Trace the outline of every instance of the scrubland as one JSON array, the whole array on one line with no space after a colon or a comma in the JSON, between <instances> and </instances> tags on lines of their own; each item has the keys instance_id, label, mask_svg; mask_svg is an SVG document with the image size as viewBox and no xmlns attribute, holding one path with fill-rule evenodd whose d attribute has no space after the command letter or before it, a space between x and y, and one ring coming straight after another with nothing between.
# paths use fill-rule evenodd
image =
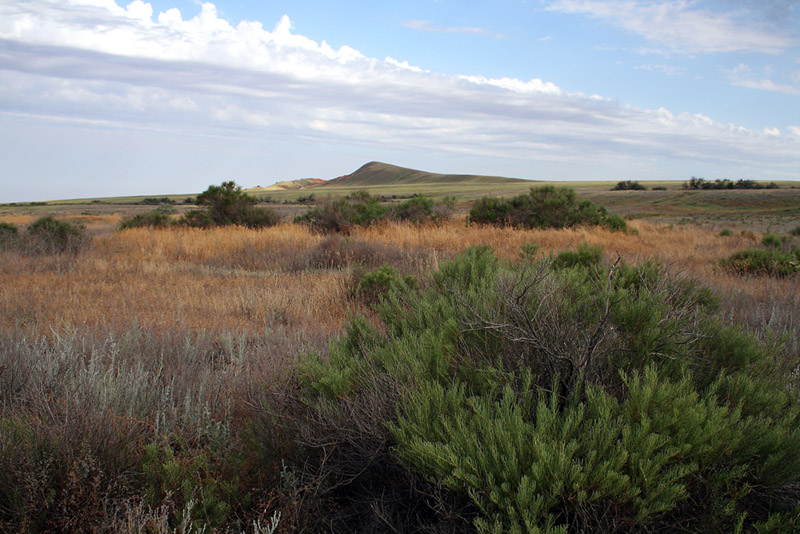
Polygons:
<instances>
[{"instance_id":1,"label":"scrubland","mask_svg":"<svg viewBox=\"0 0 800 534\"><path fill-rule=\"evenodd\" d=\"M719 260L758 242L761 236L736 233L722 238L717 230L630 221L628 234L587 227L557 230L529 230L469 225L461 218L435 225L386 223L353 230L348 236L317 234L300 225L286 223L260 230L237 227L108 230L119 221L113 215L82 218L93 238L84 250L73 254L28 255L9 249L0 255L0 532L301 532L342 531L423 532L457 532L475 528L485 532L518 528L497 518L503 507L453 489L464 481L436 481L437 466L425 464L414 472L417 441L407 441L398 459L386 460L407 427L391 435L382 421L394 421L406 383L367 372L357 391L309 387L308 354L316 361L337 361L333 340L356 340L360 315L379 334L401 327L381 320L374 301L359 293L359 278L384 264L416 279L419 290L437 286L430 274L471 247L489 245L498 259L516 265L527 262L520 254L525 243L538 244L538 261L582 245L601 246L604 265L614 265L619 257L630 266L656 260L671 279L692 281L719 297L718 321L753 333L777 362L793 362L800 354L800 288L797 277L741 277L720 269ZM632 504L615 508L602 500L554 513L535 527L554 532L567 521L570 531L660 531L654 519L670 513L655 506L646 513ZM730 521L713 524L684 522L685 530L754 528L752 521L769 522L769 513L759 514L765 498L796 502L799 481L792 479L750 506L745 495L760 490L741 482L742 502L731 499ZM797 369L787 369L786 380L796 400ZM693 461L702 479L718 468ZM611 517L642 519L638 524L588 519ZM689 487L684 498L696 505L706 502ZM393 480L383 502L379 491L383 478ZM343 495L355 479L360 485L355 497ZM362 480L381 461L391 465ZM361 373L333 366L327 373ZM519 375L509 385L512 389L529 379ZM404 414L423 408L403 405ZM21 216L8 222L30 223ZM415 495L403 502L402 491ZM677 473L659 473L665 480Z\"/></svg>"}]
</instances>

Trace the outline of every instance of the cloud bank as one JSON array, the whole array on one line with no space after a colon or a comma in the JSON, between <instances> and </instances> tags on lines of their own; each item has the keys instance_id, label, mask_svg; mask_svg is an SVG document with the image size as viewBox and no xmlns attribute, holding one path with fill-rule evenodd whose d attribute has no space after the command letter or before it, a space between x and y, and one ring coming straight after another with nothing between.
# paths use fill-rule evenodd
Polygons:
<instances>
[{"instance_id":1,"label":"cloud bank","mask_svg":"<svg viewBox=\"0 0 800 534\"><path fill-rule=\"evenodd\" d=\"M213 3L204 3L199 14L186 20L176 8L156 14L148 3L136 0L122 7L113 0L7 0L0 4L0 120L15 128L28 123L59 124L65 128L64 142L69 143L69 127L166 134L175 138L196 136L242 139L273 137L311 146L320 140L367 153L373 148L401 150L422 160L432 155L479 157L519 176L544 179L615 178L623 176L684 178L709 166L732 177L798 178L800 142L797 135L775 135L775 130L753 131L698 114L635 108L612 99L564 91L555 84L536 79L487 78L478 74L455 76L433 73L394 58L373 59L346 45L336 49L293 32L288 15L269 30L259 22L244 21L234 25L220 17ZM591 1L563 0L558 9L600 9ZM753 35L747 46L780 47L782 42ZM725 40L692 46L726 47Z\"/></svg>"}]
</instances>

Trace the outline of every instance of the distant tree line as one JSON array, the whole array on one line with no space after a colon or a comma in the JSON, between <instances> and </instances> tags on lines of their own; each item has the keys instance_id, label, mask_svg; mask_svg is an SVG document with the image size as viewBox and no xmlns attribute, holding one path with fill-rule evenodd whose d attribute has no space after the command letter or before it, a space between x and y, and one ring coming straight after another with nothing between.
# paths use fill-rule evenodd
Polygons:
<instances>
[{"instance_id":1,"label":"distant tree line","mask_svg":"<svg viewBox=\"0 0 800 534\"><path fill-rule=\"evenodd\" d=\"M710 190L737 189L776 189L780 187L774 182L765 183L747 179L740 179L735 182L728 179L707 180L693 176L683 185L684 189L695 190Z\"/></svg>"}]
</instances>

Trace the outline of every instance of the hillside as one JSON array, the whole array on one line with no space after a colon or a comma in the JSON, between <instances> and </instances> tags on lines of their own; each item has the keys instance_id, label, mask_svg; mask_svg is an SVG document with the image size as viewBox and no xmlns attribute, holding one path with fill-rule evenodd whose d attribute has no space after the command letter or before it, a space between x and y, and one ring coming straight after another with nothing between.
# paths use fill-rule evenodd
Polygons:
<instances>
[{"instance_id":1,"label":"hillside","mask_svg":"<svg viewBox=\"0 0 800 534\"><path fill-rule=\"evenodd\" d=\"M328 181L317 187L364 187L394 185L453 184L463 183L478 184L508 184L529 182L526 180L493 176L446 174L439 174L401 167L379 162L371 162L364 165L352 174L339 177Z\"/></svg>"},{"instance_id":2,"label":"hillside","mask_svg":"<svg viewBox=\"0 0 800 534\"><path fill-rule=\"evenodd\" d=\"M306 178L294 180L278 182L270 186L262 187L258 186L244 190L250 192L267 191L278 191L303 189L325 183L325 180L317 178Z\"/></svg>"}]
</instances>

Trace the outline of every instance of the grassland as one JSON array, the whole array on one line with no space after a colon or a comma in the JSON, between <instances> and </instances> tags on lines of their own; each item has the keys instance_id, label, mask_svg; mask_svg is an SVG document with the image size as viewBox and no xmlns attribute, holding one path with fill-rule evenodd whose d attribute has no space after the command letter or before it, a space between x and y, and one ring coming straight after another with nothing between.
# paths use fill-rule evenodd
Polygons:
<instances>
[{"instance_id":1,"label":"grassland","mask_svg":"<svg viewBox=\"0 0 800 534\"><path fill-rule=\"evenodd\" d=\"M358 291L360 276L385 264L417 278L422 289L433 284L428 274L449 258L475 245L490 245L500 259L519 263L522 245L536 242L540 259L580 245L601 246L605 263L613 264L619 257L634 265L655 258L673 278L692 280L720 298L720 321L745 328L768 344L784 343L774 357L789 360L800 356L800 295L796 278L743 277L721 270L718 261L743 248L758 246L764 231L783 232L800 225L800 188L759 191L683 191L675 183L666 191L609 191L614 183L576 183L577 194L630 217L628 234L587 227L557 230L527 230L469 225L464 215L471 199L486 194L487 184L464 182L452 184L400 184L368 187L371 194L400 197L420 192L435 197L457 194L461 213L439 225L386 224L354 229L349 236L322 235L290 222L259 230L231 227L202 230L186 228L114 230L124 217L153 208L119 201L0 207L0 221L26 226L45 213L84 224L92 238L85 251L64 255L29 255L16 250L0 251L0 518L0 531L43 532L187 532L206 524L208 531L263 532L280 511L279 532L302 532L311 517L336 512L314 503L315 487L300 466L286 467L281 454L297 453L296 435L319 446L325 465L327 451L323 437L303 434L294 395L301 386L299 366L309 352L328 359L332 340L341 336L354 314L378 325L375 309ZM345 195L364 188L361 184L268 193L274 201L293 200L299 195ZM492 183L493 195L526 192L531 183ZM308 208L294 204L275 204L288 218ZM349 404L349 418L372 417L363 405ZM383 396L395 395L389 386L377 385ZM434 502L442 488L426 488ZM723 227L735 231L721 237Z\"/></svg>"}]
</instances>

